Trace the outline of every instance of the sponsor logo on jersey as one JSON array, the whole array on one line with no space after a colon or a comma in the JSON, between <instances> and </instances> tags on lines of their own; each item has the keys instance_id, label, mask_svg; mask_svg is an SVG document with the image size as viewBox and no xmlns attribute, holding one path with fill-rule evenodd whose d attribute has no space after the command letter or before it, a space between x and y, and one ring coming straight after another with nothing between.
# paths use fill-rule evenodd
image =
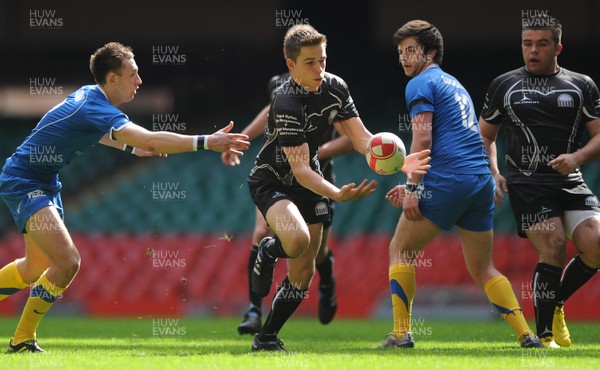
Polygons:
<instances>
[{"instance_id":1,"label":"sponsor logo on jersey","mask_svg":"<svg viewBox=\"0 0 600 370\"><path fill-rule=\"evenodd\" d=\"M523 91L522 93L523 95L522 99L513 103L514 105L525 104L537 104L540 102L537 100L533 100L526 95L527 93L527 91Z\"/></svg>"},{"instance_id":2,"label":"sponsor logo on jersey","mask_svg":"<svg viewBox=\"0 0 600 370\"><path fill-rule=\"evenodd\" d=\"M272 197L272 198L285 197L285 194L276 191Z\"/></svg>"},{"instance_id":3,"label":"sponsor logo on jersey","mask_svg":"<svg viewBox=\"0 0 600 370\"><path fill-rule=\"evenodd\" d=\"M45 195L44 191L39 189L28 193L27 195L30 200L35 199L37 198Z\"/></svg>"}]
</instances>

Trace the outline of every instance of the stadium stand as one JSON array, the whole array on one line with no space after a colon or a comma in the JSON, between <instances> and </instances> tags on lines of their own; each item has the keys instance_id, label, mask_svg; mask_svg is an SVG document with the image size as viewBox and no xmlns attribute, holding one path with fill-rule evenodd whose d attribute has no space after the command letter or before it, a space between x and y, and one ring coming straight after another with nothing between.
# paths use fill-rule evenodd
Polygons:
<instances>
[{"instance_id":1,"label":"stadium stand","mask_svg":"<svg viewBox=\"0 0 600 370\"><path fill-rule=\"evenodd\" d=\"M196 315L230 315L242 313L247 304L247 256L254 219L254 207L248 194L245 179L257 149L256 144L238 167L228 168L221 166L218 153L195 153L158 158L138 159L107 148L95 148L73 162L61 175L65 188L66 222L82 255L82 267L72 285L55 309L55 314L82 313L97 315L155 316ZM340 317L365 317L375 314L389 302L387 271L387 246L401 211L388 205L383 196L394 184L405 180L402 176L380 176L371 172L357 153L335 159L338 184L369 178L379 180L378 193L368 198L350 203L336 204L331 246L335 252ZM475 287L465 268L459 239L453 232L437 237L418 257L417 283L421 291L415 302L415 312L446 312L459 301L477 303L482 293ZM497 267L509 277L528 317L533 317L530 284L536 257L528 241L516 237L509 205L507 201L496 212L496 234L495 257ZM599 319L593 303L600 299L600 279L594 278L582 291L575 294L567 307L569 319ZM0 242L3 264L23 254L23 242L9 217ZM16 314L22 305L25 292L0 304L0 314ZM308 300L299 308L302 314L316 314L318 293L313 283ZM586 177L593 189L599 189L600 173L597 165L586 168ZM286 264L280 263L276 271L275 282L282 281ZM16 145L3 137L3 143L12 148ZM487 304L484 309L490 316L495 313ZM569 256L576 252L569 244Z\"/></svg>"}]
</instances>

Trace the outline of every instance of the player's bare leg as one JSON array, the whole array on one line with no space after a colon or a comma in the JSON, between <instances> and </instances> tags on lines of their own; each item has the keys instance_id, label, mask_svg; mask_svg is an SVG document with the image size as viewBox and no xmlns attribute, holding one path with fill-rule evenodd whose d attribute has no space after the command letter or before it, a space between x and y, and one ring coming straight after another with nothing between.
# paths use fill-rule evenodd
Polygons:
<instances>
[{"instance_id":1,"label":"player's bare leg","mask_svg":"<svg viewBox=\"0 0 600 370\"><path fill-rule=\"evenodd\" d=\"M278 258L294 258L302 254L308 246L310 241L310 236L308 228L297 206L288 199L282 199L271 206L266 213L267 222L276 234L275 238L267 237L262 240L259 246L259 250L252 275L252 290L258 295L263 297L268 294L272 284L273 272L276 262Z\"/></svg>"},{"instance_id":2,"label":"player's bare leg","mask_svg":"<svg viewBox=\"0 0 600 370\"><path fill-rule=\"evenodd\" d=\"M402 213L389 247L389 277L393 311L393 332L388 334L379 348L410 348L414 347L411 329L412 302L415 295L415 282L416 278L414 261L419 256L419 252L437 235L441 232L440 228L423 216L416 221L409 221Z\"/></svg>"},{"instance_id":3,"label":"player's bare leg","mask_svg":"<svg viewBox=\"0 0 600 370\"><path fill-rule=\"evenodd\" d=\"M467 269L473 279L484 291L493 305L497 308L501 315L511 326L515 332L522 347L540 347L540 343L529 327L524 317L520 306L508 279L495 268L493 261L493 231L470 231L458 227L461 238L463 253Z\"/></svg>"},{"instance_id":4,"label":"player's bare leg","mask_svg":"<svg viewBox=\"0 0 600 370\"><path fill-rule=\"evenodd\" d=\"M37 344L35 332L42 318L68 286L75 276L80 266L80 256L57 210L50 206L37 211L28 221L26 227L27 232L26 243L29 253L20 265L26 267L24 271L25 275L30 274L29 278L33 278L42 267L49 262L49 266L32 285L31 292L24 309L13 338L9 346L9 352L29 351L34 352L40 350ZM39 263L27 260L33 258L42 252L48 259Z\"/></svg>"},{"instance_id":5,"label":"player's bare leg","mask_svg":"<svg viewBox=\"0 0 600 370\"><path fill-rule=\"evenodd\" d=\"M11 295L27 287L32 283L38 280L41 274L51 265L47 257L27 234L23 234L25 243L25 257L19 258L5 266L0 271L0 301L7 298Z\"/></svg>"},{"instance_id":6,"label":"player's bare leg","mask_svg":"<svg viewBox=\"0 0 600 370\"><path fill-rule=\"evenodd\" d=\"M277 236L274 242L267 244L261 243L257 264L262 263L259 278L265 280L264 273L267 262L263 259L271 259L275 253L279 257L288 258L288 275L278 287L272 305L272 309L267 318L264 325L253 341L252 350L283 351L283 344L276 335L306 296L306 292L314 274L314 260L320 245L322 230L322 224L306 225L297 207L288 200L281 200L271 207L267 213L267 219ZM256 279L257 275L256 268L253 274L253 288L256 292Z\"/></svg>"}]
</instances>

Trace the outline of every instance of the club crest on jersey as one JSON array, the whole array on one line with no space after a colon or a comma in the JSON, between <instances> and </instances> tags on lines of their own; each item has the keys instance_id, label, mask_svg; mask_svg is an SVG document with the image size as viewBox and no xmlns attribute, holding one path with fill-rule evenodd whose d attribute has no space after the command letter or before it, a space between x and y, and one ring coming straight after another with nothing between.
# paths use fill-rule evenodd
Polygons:
<instances>
[{"instance_id":1,"label":"club crest on jersey","mask_svg":"<svg viewBox=\"0 0 600 370\"><path fill-rule=\"evenodd\" d=\"M575 104L574 101L573 97L571 95L564 93L566 94L560 94L557 99L558 108L559 107L573 108Z\"/></svg>"},{"instance_id":2,"label":"club crest on jersey","mask_svg":"<svg viewBox=\"0 0 600 370\"><path fill-rule=\"evenodd\" d=\"M593 196L588 196L585 200L585 205L587 206L594 207L598 208L599 204L598 198L597 197L592 195Z\"/></svg>"},{"instance_id":3,"label":"club crest on jersey","mask_svg":"<svg viewBox=\"0 0 600 370\"><path fill-rule=\"evenodd\" d=\"M324 202L320 202L315 205L315 212L316 216L326 215L329 213L328 210L327 204Z\"/></svg>"}]
</instances>

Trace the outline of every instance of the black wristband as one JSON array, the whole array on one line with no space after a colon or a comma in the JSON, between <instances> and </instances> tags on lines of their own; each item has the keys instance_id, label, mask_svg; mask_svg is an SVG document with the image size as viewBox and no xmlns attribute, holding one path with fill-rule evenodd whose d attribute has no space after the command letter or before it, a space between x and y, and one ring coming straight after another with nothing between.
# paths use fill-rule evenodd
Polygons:
<instances>
[{"instance_id":1,"label":"black wristband","mask_svg":"<svg viewBox=\"0 0 600 370\"><path fill-rule=\"evenodd\" d=\"M206 136L204 135L198 135L196 136L195 147L195 151L202 150L206 149Z\"/></svg>"},{"instance_id":2,"label":"black wristband","mask_svg":"<svg viewBox=\"0 0 600 370\"><path fill-rule=\"evenodd\" d=\"M408 183L408 181L405 185L405 191L411 193L417 193L419 189L419 184L412 183Z\"/></svg>"},{"instance_id":3,"label":"black wristband","mask_svg":"<svg viewBox=\"0 0 600 370\"><path fill-rule=\"evenodd\" d=\"M133 154L133 149L134 151L135 147L125 144L125 146L123 150L128 153Z\"/></svg>"}]
</instances>

